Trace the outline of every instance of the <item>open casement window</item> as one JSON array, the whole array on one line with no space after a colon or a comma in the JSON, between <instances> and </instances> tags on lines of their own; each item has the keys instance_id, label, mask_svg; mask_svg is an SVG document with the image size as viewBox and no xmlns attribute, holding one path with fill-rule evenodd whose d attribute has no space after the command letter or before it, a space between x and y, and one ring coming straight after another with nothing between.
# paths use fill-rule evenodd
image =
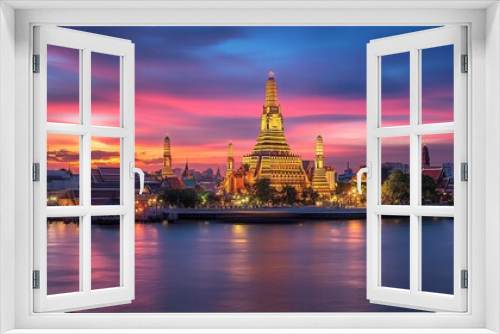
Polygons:
<instances>
[{"instance_id":1,"label":"open casement window","mask_svg":"<svg viewBox=\"0 0 500 334\"><path fill-rule=\"evenodd\" d=\"M34 28L33 80L34 84L34 265L33 277L34 311L38 312L79 310L131 302L134 296L134 158L134 45L130 41L60 28L40 26ZM106 245L96 243L91 225L104 223L114 227L120 249L111 249ZM46 225L53 222L72 223L76 238L65 235L49 236ZM115 284L99 284L99 267L116 268ZM114 86L115 94L101 97L99 86ZM55 255L50 246L57 242L64 245L64 252Z\"/></svg>"},{"instance_id":2,"label":"open casement window","mask_svg":"<svg viewBox=\"0 0 500 334\"><path fill-rule=\"evenodd\" d=\"M466 27L453 26L433 29L371 41L367 46L367 159L369 172L367 178L367 298L373 303L423 310L463 312L467 310L467 290L462 281L467 273L467 184L465 175L467 166L466 127L467 93L467 62ZM432 237L433 220L448 221L448 240L438 240ZM437 274L428 258L450 270L448 278L441 276L442 267ZM384 247L389 243L397 244L400 250L397 254L385 252ZM433 66L442 63L433 61L437 57L445 57L448 62L448 66ZM390 96L396 91L407 96L396 100ZM391 229L399 236L395 239L385 231ZM389 178L396 186L391 188L384 184ZM406 80L394 80L406 72ZM394 158L396 150L400 158ZM447 80L450 84L446 85L441 82ZM396 177L390 174L397 170ZM397 186L400 192L394 191Z\"/></svg>"}]
</instances>

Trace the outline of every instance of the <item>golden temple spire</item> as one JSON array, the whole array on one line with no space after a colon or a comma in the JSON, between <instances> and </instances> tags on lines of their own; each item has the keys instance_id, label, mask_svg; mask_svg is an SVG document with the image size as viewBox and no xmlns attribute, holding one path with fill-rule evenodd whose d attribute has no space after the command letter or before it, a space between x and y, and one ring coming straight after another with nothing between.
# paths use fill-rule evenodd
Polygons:
<instances>
[{"instance_id":1,"label":"golden temple spire","mask_svg":"<svg viewBox=\"0 0 500 334\"><path fill-rule=\"evenodd\" d=\"M162 175L163 177L172 176L174 175L171 166L172 168L172 160L170 143L170 139L168 135L168 133L164 139L163 158L163 162Z\"/></svg>"},{"instance_id":2,"label":"golden temple spire","mask_svg":"<svg viewBox=\"0 0 500 334\"><path fill-rule=\"evenodd\" d=\"M230 141L228 147L228 151L227 166L226 175L231 174L233 171L234 167L234 163L233 146L232 141Z\"/></svg>"},{"instance_id":3,"label":"golden temple spire","mask_svg":"<svg viewBox=\"0 0 500 334\"><path fill-rule=\"evenodd\" d=\"M319 196L328 197L331 195L331 190L330 185L326 177L326 170L324 164L324 154L323 139L320 133L319 133L316 140L316 152L315 167L313 176L312 181L312 186L314 190L318 192L321 195Z\"/></svg>"},{"instance_id":4,"label":"golden temple spire","mask_svg":"<svg viewBox=\"0 0 500 334\"><path fill-rule=\"evenodd\" d=\"M277 95L277 89L276 82L274 77L274 73L271 69L268 74L268 79L266 85L266 98L265 107L276 107L278 106Z\"/></svg>"}]
</instances>

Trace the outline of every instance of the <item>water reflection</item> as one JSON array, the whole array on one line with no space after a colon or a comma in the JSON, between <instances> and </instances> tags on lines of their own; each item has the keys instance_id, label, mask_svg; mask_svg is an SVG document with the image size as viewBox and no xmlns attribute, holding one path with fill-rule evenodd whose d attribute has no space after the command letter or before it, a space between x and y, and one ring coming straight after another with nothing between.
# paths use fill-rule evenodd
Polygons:
<instances>
[{"instance_id":1,"label":"water reflection","mask_svg":"<svg viewBox=\"0 0 500 334\"><path fill-rule=\"evenodd\" d=\"M47 226L47 260L49 264L47 272L47 294L55 294L72 292L76 292L80 290L79 281L79 225L75 223L66 223L62 220L58 220L52 219Z\"/></svg>"},{"instance_id":2,"label":"water reflection","mask_svg":"<svg viewBox=\"0 0 500 334\"><path fill-rule=\"evenodd\" d=\"M130 304L93 310L90 312L366 312L405 311L401 309L371 304L366 299L366 224L364 220L320 221L284 224L233 224L202 221L178 224L136 224L136 299ZM107 229L105 234L94 234L104 243L114 240L108 234L118 233L118 229ZM48 230L60 228L52 223ZM449 230L433 228L436 233Z\"/></svg>"},{"instance_id":3,"label":"water reflection","mask_svg":"<svg viewBox=\"0 0 500 334\"><path fill-rule=\"evenodd\" d=\"M102 225L92 224L91 229L91 286L92 290L116 287L120 287L120 228L119 224L113 225Z\"/></svg>"}]
</instances>

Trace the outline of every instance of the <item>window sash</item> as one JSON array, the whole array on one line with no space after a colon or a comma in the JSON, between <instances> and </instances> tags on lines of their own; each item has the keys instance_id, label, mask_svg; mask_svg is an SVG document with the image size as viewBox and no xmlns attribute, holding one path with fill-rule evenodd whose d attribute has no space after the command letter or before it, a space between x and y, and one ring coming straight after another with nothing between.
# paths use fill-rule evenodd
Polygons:
<instances>
[{"instance_id":1,"label":"window sash","mask_svg":"<svg viewBox=\"0 0 500 334\"><path fill-rule=\"evenodd\" d=\"M372 165L371 178L367 178L367 186L370 190L367 195L367 297L373 303L433 311L438 310L466 312L467 308L467 290L461 288L461 278L460 271L467 268L467 183L460 181L460 162L467 162L467 125L466 121L467 99L467 76L460 71L461 54L467 54L465 39L466 35L466 27L453 26L426 30L372 41L367 45L367 162ZM454 44L454 123L421 124L421 50ZM435 216L454 217L454 295L447 295L420 291L422 274L421 255L422 245L421 216ZM421 134L454 133L454 174L458 180L454 184L454 206L449 207L424 206L419 204L421 177ZM381 219L382 215L407 215L410 220L410 290L381 287ZM410 122L409 126L381 127L381 56L410 52ZM410 136L410 205L396 206L381 204L381 138L396 136Z\"/></svg>"},{"instance_id":2,"label":"window sash","mask_svg":"<svg viewBox=\"0 0 500 334\"><path fill-rule=\"evenodd\" d=\"M34 270L40 270L40 289L33 289L35 312L60 311L71 311L130 302L134 297L134 193L135 179L130 177L130 162L134 163L134 46L130 41L76 31L68 29L43 26L36 26L34 32L34 54L40 54L40 73L33 74L34 87L34 162L40 163L40 181L34 183ZM79 96L80 124L47 123L47 45L53 45L80 50L80 91ZM47 217L80 217L79 270L79 292L51 295L47 295ZM78 135L80 139L80 171L79 188L80 194L78 206L54 207L47 207L47 133ZM91 216L120 215L120 287L95 290L91 290ZM91 125L91 52L98 52L120 57L120 127L114 128ZM91 137L96 136L120 138L120 206L91 206Z\"/></svg>"}]
</instances>

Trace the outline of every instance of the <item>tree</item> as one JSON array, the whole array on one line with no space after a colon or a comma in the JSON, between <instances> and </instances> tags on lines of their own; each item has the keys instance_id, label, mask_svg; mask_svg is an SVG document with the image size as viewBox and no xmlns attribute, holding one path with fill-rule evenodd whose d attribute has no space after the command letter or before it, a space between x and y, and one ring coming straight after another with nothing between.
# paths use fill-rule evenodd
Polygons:
<instances>
[{"instance_id":1,"label":"tree","mask_svg":"<svg viewBox=\"0 0 500 334\"><path fill-rule=\"evenodd\" d=\"M430 204L434 204L438 203L439 199L439 197L438 193L436 189L436 183L433 178L427 175L423 174L422 175L422 203L424 204L428 203Z\"/></svg>"},{"instance_id":2,"label":"tree","mask_svg":"<svg viewBox=\"0 0 500 334\"><path fill-rule=\"evenodd\" d=\"M180 202L183 208L193 208L197 206L200 202L200 200L195 191L191 189L182 189L181 191Z\"/></svg>"},{"instance_id":3,"label":"tree","mask_svg":"<svg viewBox=\"0 0 500 334\"><path fill-rule=\"evenodd\" d=\"M340 180L337 184L336 190L335 190L338 195L343 195L347 193L351 190L352 187L351 182L340 182Z\"/></svg>"},{"instance_id":4,"label":"tree","mask_svg":"<svg viewBox=\"0 0 500 334\"><path fill-rule=\"evenodd\" d=\"M309 188L304 188L302 192L302 203L305 205L314 205L319 198L320 197L318 192L313 189L312 187L307 187Z\"/></svg>"},{"instance_id":5,"label":"tree","mask_svg":"<svg viewBox=\"0 0 500 334\"><path fill-rule=\"evenodd\" d=\"M269 178L263 178L256 181L253 186L255 193L255 198L256 196L258 202L263 203L268 203L275 200L276 191L274 187L271 186L271 182Z\"/></svg>"},{"instance_id":6,"label":"tree","mask_svg":"<svg viewBox=\"0 0 500 334\"><path fill-rule=\"evenodd\" d=\"M410 194L410 175L399 170L393 171L382 185L382 204L387 205L409 204Z\"/></svg>"},{"instance_id":7,"label":"tree","mask_svg":"<svg viewBox=\"0 0 500 334\"><path fill-rule=\"evenodd\" d=\"M169 206L180 206L180 194L181 190L180 189L176 189L168 188L161 197L164 206L168 207Z\"/></svg>"},{"instance_id":8,"label":"tree","mask_svg":"<svg viewBox=\"0 0 500 334\"><path fill-rule=\"evenodd\" d=\"M188 208L189 207L194 207L200 203L200 199L195 191L191 189L166 189L164 194L161 197L165 206L172 206Z\"/></svg>"},{"instance_id":9,"label":"tree","mask_svg":"<svg viewBox=\"0 0 500 334\"><path fill-rule=\"evenodd\" d=\"M295 187L289 185L285 185L282 189L280 193L281 197L281 202L285 204L292 205L294 205L298 200L298 193Z\"/></svg>"}]
</instances>

